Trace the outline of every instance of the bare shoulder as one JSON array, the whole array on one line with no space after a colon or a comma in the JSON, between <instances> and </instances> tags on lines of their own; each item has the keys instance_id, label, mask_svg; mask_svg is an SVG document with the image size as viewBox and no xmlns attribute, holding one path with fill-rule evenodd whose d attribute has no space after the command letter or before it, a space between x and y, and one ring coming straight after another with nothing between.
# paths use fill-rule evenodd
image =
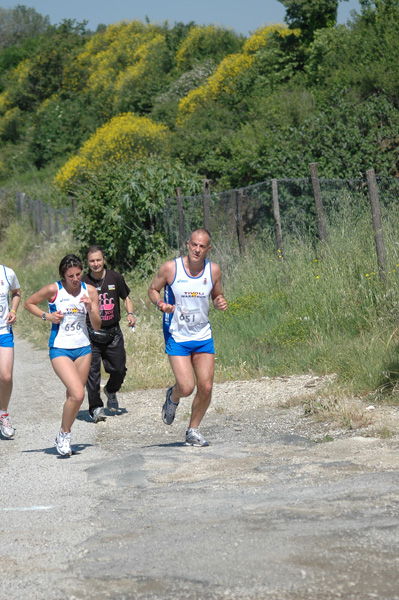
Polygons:
<instances>
[{"instance_id":1,"label":"bare shoulder","mask_svg":"<svg viewBox=\"0 0 399 600\"><path fill-rule=\"evenodd\" d=\"M218 264L212 262L210 263L211 267L212 278L215 280L215 278L220 280L222 272Z\"/></svg>"},{"instance_id":2,"label":"bare shoulder","mask_svg":"<svg viewBox=\"0 0 399 600\"><path fill-rule=\"evenodd\" d=\"M52 299L58 292L58 287L57 283L52 283L45 286L40 290L40 291L45 298Z\"/></svg>"},{"instance_id":3,"label":"bare shoulder","mask_svg":"<svg viewBox=\"0 0 399 600\"><path fill-rule=\"evenodd\" d=\"M175 274L175 260L169 260L164 263L161 266L157 274L160 277L165 279L165 282L170 283L172 282Z\"/></svg>"}]
</instances>

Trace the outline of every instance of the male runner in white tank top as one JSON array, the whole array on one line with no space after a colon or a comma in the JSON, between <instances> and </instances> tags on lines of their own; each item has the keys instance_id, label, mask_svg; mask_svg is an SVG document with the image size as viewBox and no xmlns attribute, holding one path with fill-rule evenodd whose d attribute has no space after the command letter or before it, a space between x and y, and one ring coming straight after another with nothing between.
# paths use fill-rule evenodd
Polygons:
<instances>
[{"instance_id":1,"label":"male runner in white tank top","mask_svg":"<svg viewBox=\"0 0 399 600\"><path fill-rule=\"evenodd\" d=\"M148 292L150 299L164 315L163 323L165 342L165 347L176 381L167 391L165 402L162 409L162 417L164 422L169 425L173 422L176 409L181 398L191 395L195 387L196 378L197 389L192 405L190 421L186 434L186 444L196 446L208 446L209 444L199 431L199 426L210 404L214 374L214 347L211 328L208 318L210 297L216 309L227 310L227 302L223 295L221 280L221 271L218 265L207 260L206 256L210 249L211 236L207 230L201 228L192 232L187 243L188 252L186 256L164 263L153 279ZM160 291L164 287L164 300L161 299Z\"/></svg>"}]
</instances>

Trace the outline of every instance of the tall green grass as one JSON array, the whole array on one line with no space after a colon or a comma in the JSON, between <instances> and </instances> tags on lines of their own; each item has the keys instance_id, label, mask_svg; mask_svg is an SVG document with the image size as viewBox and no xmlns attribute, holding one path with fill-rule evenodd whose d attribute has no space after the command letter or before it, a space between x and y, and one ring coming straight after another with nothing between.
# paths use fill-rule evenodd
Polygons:
<instances>
[{"instance_id":1,"label":"tall green grass","mask_svg":"<svg viewBox=\"0 0 399 600\"><path fill-rule=\"evenodd\" d=\"M229 307L225 313L211 309L211 320L216 346L216 381L305 373L336 374L338 383L346 394L367 394L378 391L388 392L390 400L395 400L399 379L399 293L398 289L399 255L397 236L399 229L399 211L393 206L384 212L384 232L388 264L385 284L379 278L370 212L366 205L354 208L343 202L341 207L329 216L328 243L322 245L309 235L285 235L283 249L276 251L272 234L266 231L250 238L245 256L241 256L228 240L217 240L211 258L222 266L224 288ZM160 314L149 301L147 295L148 281L140 280L133 273L125 275L130 287L138 323L133 334L122 320L128 356L128 373L124 389L164 387L172 378L164 349ZM1 261L15 269L20 280L24 297L57 278L59 261L66 253L74 250L73 241L63 236L56 245L35 239L26 223L17 222L9 227L0 247ZM43 322L20 310L16 332L41 347L46 346L49 332Z\"/></svg>"},{"instance_id":2,"label":"tall green grass","mask_svg":"<svg viewBox=\"0 0 399 600\"><path fill-rule=\"evenodd\" d=\"M399 329L399 296L398 287L399 261L397 235L399 220L396 207L392 207L386 216L384 233L388 260L385 284L379 278L370 211L365 205L350 210L344 205L329 218L328 244L319 244L309 236L285 238L284 252L275 250L273 240L265 235L253 241L249 253L226 268L228 275L225 279L225 291L230 305L226 315L215 312L212 316L213 328L218 349L218 376L235 378L240 373L249 377L285 375L312 371L319 374L334 373L338 375L340 384L347 393L362 394L377 390L394 391L399 377L398 333Z\"/></svg>"}]
</instances>

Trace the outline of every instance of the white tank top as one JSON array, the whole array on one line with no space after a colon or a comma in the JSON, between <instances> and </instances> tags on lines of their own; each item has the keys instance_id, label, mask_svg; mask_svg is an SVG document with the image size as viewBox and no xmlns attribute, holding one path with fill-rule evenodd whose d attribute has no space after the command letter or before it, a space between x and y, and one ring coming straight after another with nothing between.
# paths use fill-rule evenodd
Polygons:
<instances>
[{"instance_id":1,"label":"white tank top","mask_svg":"<svg viewBox=\"0 0 399 600\"><path fill-rule=\"evenodd\" d=\"M49 347L68 349L73 349L90 346L90 342L86 322L86 317L87 311L85 305L80 300L83 295L88 295L86 284L82 281L80 295L74 296L68 293L63 286L61 280L55 283L58 287L58 291L56 296L52 302L48 302L50 313L58 311L62 312L64 316L63 320L58 324L52 324L52 327L49 342Z\"/></svg>"},{"instance_id":2,"label":"white tank top","mask_svg":"<svg viewBox=\"0 0 399 600\"><path fill-rule=\"evenodd\" d=\"M176 306L173 314L164 313L164 329L170 333L176 342L200 341L212 338L212 332L208 317L209 313L209 300L213 287L210 262L205 260L204 270L200 276L194 277L189 276L184 268L183 257L175 260L176 271L174 281L169 285L165 286L165 302Z\"/></svg>"},{"instance_id":3,"label":"white tank top","mask_svg":"<svg viewBox=\"0 0 399 600\"><path fill-rule=\"evenodd\" d=\"M4 265L0 265L0 335L13 332L11 326L7 323L6 318L9 312L9 292L20 288L18 280L14 271Z\"/></svg>"}]
</instances>

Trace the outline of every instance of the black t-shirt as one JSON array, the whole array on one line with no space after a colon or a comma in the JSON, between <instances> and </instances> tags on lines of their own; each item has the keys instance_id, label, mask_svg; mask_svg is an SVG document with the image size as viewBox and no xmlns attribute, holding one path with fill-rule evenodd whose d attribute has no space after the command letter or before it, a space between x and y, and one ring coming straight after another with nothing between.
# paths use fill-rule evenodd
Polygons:
<instances>
[{"instance_id":1,"label":"black t-shirt","mask_svg":"<svg viewBox=\"0 0 399 600\"><path fill-rule=\"evenodd\" d=\"M124 277L119 273L106 268L105 278L101 280L92 277L90 273L83 276L82 279L86 284L92 285L97 289L99 297L99 304L101 320L101 328L106 328L118 325L121 317L120 310L120 304L119 299L125 300L128 297L130 290L125 281Z\"/></svg>"}]
</instances>

